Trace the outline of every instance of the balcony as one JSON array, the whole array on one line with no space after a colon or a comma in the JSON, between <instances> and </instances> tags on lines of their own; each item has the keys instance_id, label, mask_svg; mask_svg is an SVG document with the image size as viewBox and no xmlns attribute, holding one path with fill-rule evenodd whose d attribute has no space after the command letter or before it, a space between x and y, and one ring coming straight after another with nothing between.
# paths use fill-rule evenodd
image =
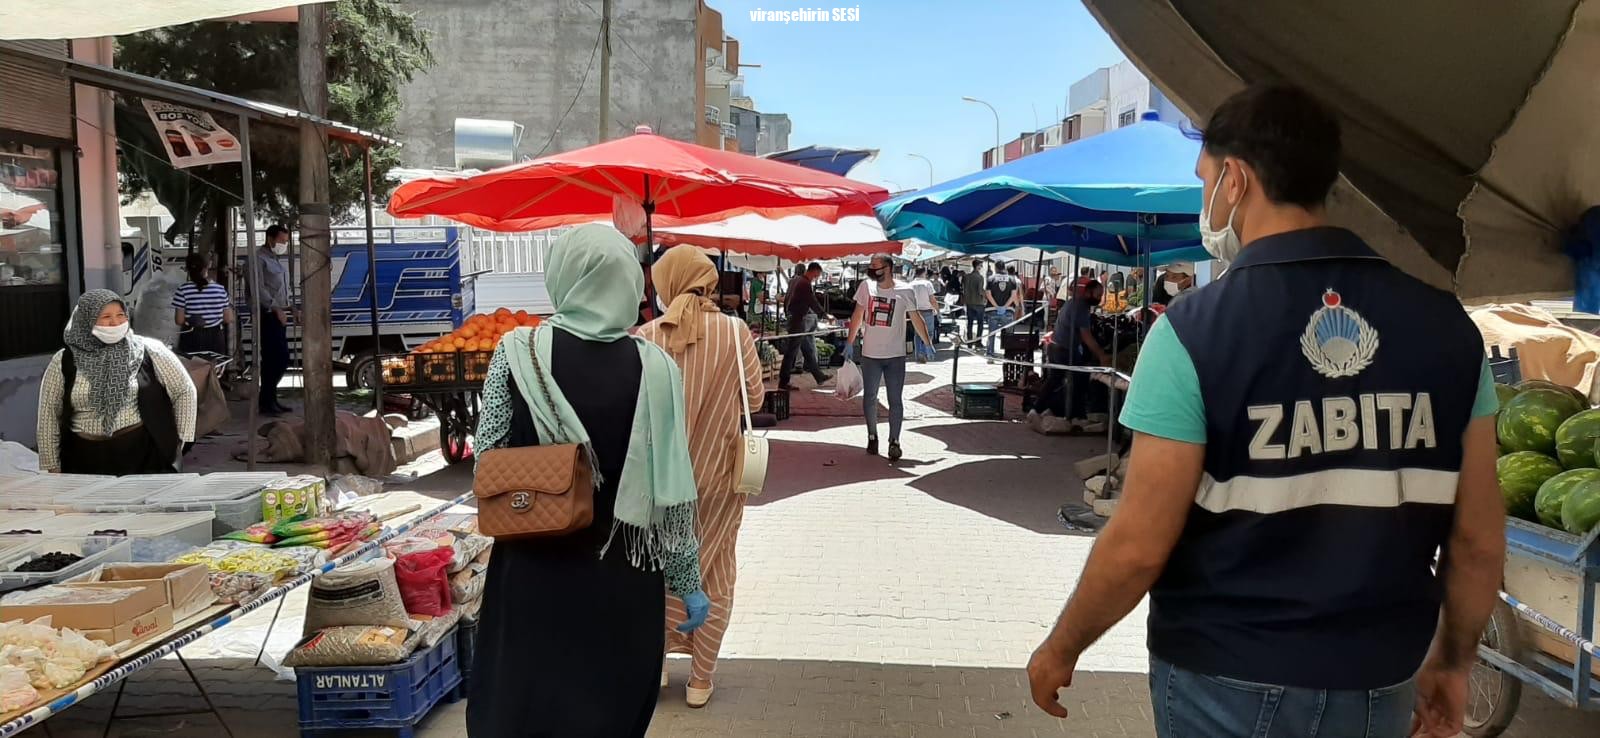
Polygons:
<instances>
[{"instance_id":1,"label":"balcony","mask_svg":"<svg viewBox=\"0 0 1600 738\"><path fill-rule=\"evenodd\" d=\"M721 110L716 106L710 105L706 105L704 111L704 119L706 123L714 126L721 124Z\"/></svg>"},{"instance_id":2,"label":"balcony","mask_svg":"<svg viewBox=\"0 0 1600 738\"><path fill-rule=\"evenodd\" d=\"M721 135L726 138L737 138L738 134L738 128L732 123L723 123L720 125Z\"/></svg>"}]
</instances>

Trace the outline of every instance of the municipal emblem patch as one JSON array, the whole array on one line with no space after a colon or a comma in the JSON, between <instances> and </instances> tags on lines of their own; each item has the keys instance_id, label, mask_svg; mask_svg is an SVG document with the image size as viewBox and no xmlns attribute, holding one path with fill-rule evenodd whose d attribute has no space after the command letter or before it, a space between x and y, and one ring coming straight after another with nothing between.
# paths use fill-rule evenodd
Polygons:
<instances>
[{"instance_id":1,"label":"municipal emblem patch","mask_svg":"<svg viewBox=\"0 0 1600 738\"><path fill-rule=\"evenodd\" d=\"M1379 344L1379 334L1353 309L1343 306L1340 294L1330 288L1322 296L1323 306L1312 314L1300 342L1303 355L1317 372L1328 378L1354 377L1371 364Z\"/></svg>"}]
</instances>

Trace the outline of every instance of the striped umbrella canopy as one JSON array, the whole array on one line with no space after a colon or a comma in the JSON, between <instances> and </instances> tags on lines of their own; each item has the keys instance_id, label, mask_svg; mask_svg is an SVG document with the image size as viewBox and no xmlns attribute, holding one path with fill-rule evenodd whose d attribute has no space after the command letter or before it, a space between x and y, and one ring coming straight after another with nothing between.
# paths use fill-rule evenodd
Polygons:
<instances>
[{"instance_id":1,"label":"striped umbrella canopy","mask_svg":"<svg viewBox=\"0 0 1600 738\"><path fill-rule=\"evenodd\" d=\"M1469 301L1507 300L1573 294L1575 262L1562 250L1565 236L1588 208L1600 203L1600 126L1593 122L1600 100L1594 73L1600 66L1600 0L1462 3L1456 0L1306 0L1274 3L1255 0L1084 0L1089 9L1133 61L1196 120L1202 122L1227 97L1252 82L1289 82L1308 89L1340 114L1344 130L1343 176L1329 205L1333 220L1355 230L1398 266Z\"/></svg>"}]
</instances>

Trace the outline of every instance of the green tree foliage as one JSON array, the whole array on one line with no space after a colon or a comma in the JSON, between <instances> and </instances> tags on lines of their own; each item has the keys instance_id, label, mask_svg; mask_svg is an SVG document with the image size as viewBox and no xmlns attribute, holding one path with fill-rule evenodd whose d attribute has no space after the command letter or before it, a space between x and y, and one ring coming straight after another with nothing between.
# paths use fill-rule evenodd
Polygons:
<instances>
[{"instance_id":1,"label":"green tree foliage","mask_svg":"<svg viewBox=\"0 0 1600 738\"><path fill-rule=\"evenodd\" d=\"M295 109L303 109L297 78L297 29L293 24L209 22L163 28L118 38L116 66L132 72ZM433 62L426 31L394 0L341 0L330 6L327 69L329 84L329 117L371 131L391 134L401 109L400 88ZM242 189L241 168L236 164L205 166L176 171L170 164L139 99L124 97L116 105L120 166L125 197L148 190L171 211L176 222L167 234L169 238L193 231L204 234L195 247L209 251L229 208L239 204ZM298 199L299 139L296 129L255 123L250 126L256 211L279 221L293 220ZM363 179L360 150L329 140L330 192L334 213L346 213L361 203ZM387 195L386 172L399 163L399 152L391 146L373 149L374 184L378 199ZM237 134L238 120L219 114L218 122Z\"/></svg>"}]
</instances>

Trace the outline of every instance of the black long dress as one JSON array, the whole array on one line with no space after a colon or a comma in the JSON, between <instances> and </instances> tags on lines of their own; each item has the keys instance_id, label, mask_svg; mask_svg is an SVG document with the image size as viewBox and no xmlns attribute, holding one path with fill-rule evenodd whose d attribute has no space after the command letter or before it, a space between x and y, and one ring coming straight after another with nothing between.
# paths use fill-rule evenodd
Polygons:
<instances>
[{"instance_id":1,"label":"black long dress","mask_svg":"<svg viewBox=\"0 0 1600 738\"><path fill-rule=\"evenodd\" d=\"M661 572L646 572L628 563L620 540L601 560L597 555L612 530L614 499L627 451L642 369L636 345L630 338L610 343L587 342L558 330L554 331L551 374L589 433L603 482L595 491L595 518L590 530L564 538L497 543L491 557L482 608L467 715L469 737L476 738L623 738L644 736L656 706L664 647L664 581ZM515 386L509 446L525 446L539 443L530 413Z\"/></svg>"}]
</instances>

